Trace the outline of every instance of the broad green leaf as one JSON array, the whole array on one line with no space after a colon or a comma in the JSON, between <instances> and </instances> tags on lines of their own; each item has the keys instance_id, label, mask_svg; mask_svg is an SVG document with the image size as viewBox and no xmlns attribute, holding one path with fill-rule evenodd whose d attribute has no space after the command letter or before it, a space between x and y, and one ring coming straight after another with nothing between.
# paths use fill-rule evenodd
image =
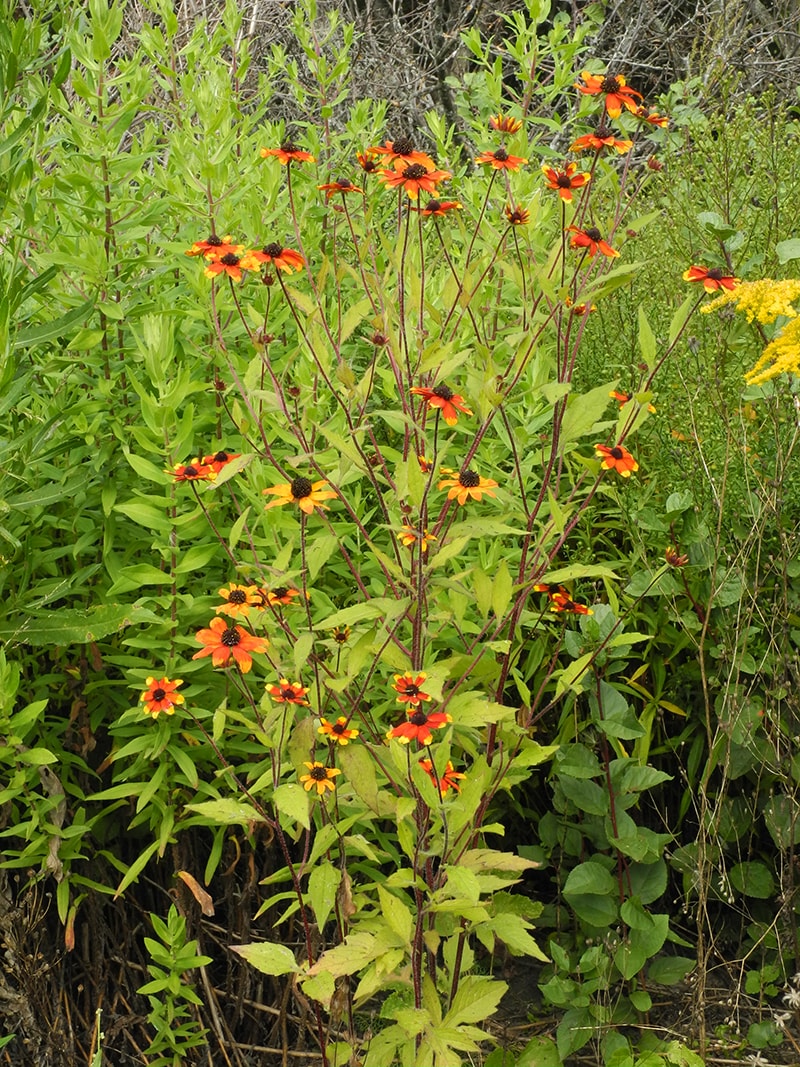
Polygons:
<instances>
[{"instance_id":1,"label":"broad green leaf","mask_svg":"<svg viewBox=\"0 0 800 1067\"><path fill-rule=\"evenodd\" d=\"M341 879L341 869L326 861L314 867L309 878L308 892L318 929L322 930L334 906L336 895Z\"/></svg>"},{"instance_id":2,"label":"broad green leaf","mask_svg":"<svg viewBox=\"0 0 800 1067\"><path fill-rule=\"evenodd\" d=\"M309 969L309 975L313 976L326 972L335 977L353 974L364 967L386 951L386 946L372 934L360 930L348 935L341 944L325 952Z\"/></svg>"},{"instance_id":3,"label":"broad green leaf","mask_svg":"<svg viewBox=\"0 0 800 1067\"><path fill-rule=\"evenodd\" d=\"M490 611L492 600L493 586L492 579L482 569L475 567L472 572L472 579L478 611L483 618L487 619Z\"/></svg>"},{"instance_id":4,"label":"broad green leaf","mask_svg":"<svg viewBox=\"0 0 800 1067\"><path fill-rule=\"evenodd\" d=\"M382 885L377 885L382 916L393 931L403 943L410 946L414 921L412 914L406 904L397 896L388 892Z\"/></svg>"},{"instance_id":5,"label":"broad green leaf","mask_svg":"<svg viewBox=\"0 0 800 1067\"><path fill-rule=\"evenodd\" d=\"M327 630L336 627L342 628L372 619L379 618L389 620L395 619L405 611L409 602L405 599L384 598L378 597L338 611L316 624L318 628Z\"/></svg>"},{"instance_id":6,"label":"broad green leaf","mask_svg":"<svg viewBox=\"0 0 800 1067\"><path fill-rule=\"evenodd\" d=\"M335 990L335 979L329 972L324 971L317 975L302 980L302 989L304 994L319 1002L328 1010ZM330 1046L328 1052L330 1056Z\"/></svg>"},{"instance_id":7,"label":"broad green leaf","mask_svg":"<svg viewBox=\"0 0 800 1067\"><path fill-rule=\"evenodd\" d=\"M297 972L299 968L293 952L286 945L267 942L257 942L244 945L233 945L229 946L231 950L241 956L259 971L268 975L277 976Z\"/></svg>"},{"instance_id":8,"label":"broad green leaf","mask_svg":"<svg viewBox=\"0 0 800 1067\"><path fill-rule=\"evenodd\" d=\"M443 1021L443 1026L456 1027L466 1024L485 1022L496 1011L500 1000L508 988L508 984L491 978L469 975L462 978L455 996Z\"/></svg>"},{"instance_id":9,"label":"broad green leaf","mask_svg":"<svg viewBox=\"0 0 800 1067\"><path fill-rule=\"evenodd\" d=\"M362 801L376 814L382 814L381 806L379 802L379 788L376 775L376 764L365 747L355 743L351 743L346 746L340 746L337 756L338 763L343 773L343 777L353 788Z\"/></svg>"},{"instance_id":10,"label":"broad green leaf","mask_svg":"<svg viewBox=\"0 0 800 1067\"><path fill-rule=\"evenodd\" d=\"M262 816L249 804L229 798L220 798L222 799L186 804L186 810L195 812L210 822L224 825L231 824L238 824L245 825L252 822L263 821Z\"/></svg>"},{"instance_id":11,"label":"broad green leaf","mask_svg":"<svg viewBox=\"0 0 800 1067\"><path fill-rule=\"evenodd\" d=\"M73 644L87 644L139 623L158 622L158 617L151 610L135 605L106 604L87 609L64 609L58 612L29 615L17 620L14 625L7 620L0 621L0 640L33 645L67 646Z\"/></svg>"},{"instance_id":12,"label":"broad green leaf","mask_svg":"<svg viewBox=\"0 0 800 1067\"><path fill-rule=\"evenodd\" d=\"M655 367L657 356L657 348L656 339L648 321L646 313L642 304L638 305L638 341L641 354L644 361L651 370Z\"/></svg>"},{"instance_id":13,"label":"broad green leaf","mask_svg":"<svg viewBox=\"0 0 800 1067\"><path fill-rule=\"evenodd\" d=\"M770 899L775 891L775 884L773 875L766 865L757 861L747 861L733 866L729 872L730 881L734 888L745 895L759 899Z\"/></svg>"},{"instance_id":14,"label":"broad green leaf","mask_svg":"<svg viewBox=\"0 0 800 1067\"><path fill-rule=\"evenodd\" d=\"M563 893L568 898L580 894L588 894L606 896L615 895L618 891L618 886L607 868L594 861L586 861L573 869L569 874L565 883Z\"/></svg>"},{"instance_id":15,"label":"broad green leaf","mask_svg":"<svg viewBox=\"0 0 800 1067\"><path fill-rule=\"evenodd\" d=\"M14 338L14 346L19 348L30 347L68 335L77 326L90 315L94 304L94 300L88 300L83 304L57 318L45 323L29 326L19 331Z\"/></svg>"},{"instance_id":16,"label":"broad green leaf","mask_svg":"<svg viewBox=\"0 0 800 1067\"><path fill-rule=\"evenodd\" d=\"M299 783L290 782L279 785L274 791L273 800L278 811L292 820L298 822L306 829L310 829L310 796Z\"/></svg>"},{"instance_id":17,"label":"broad green leaf","mask_svg":"<svg viewBox=\"0 0 800 1067\"><path fill-rule=\"evenodd\" d=\"M647 968L648 977L650 981L664 985L674 985L680 982L698 965L695 958L676 956L662 956L650 961Z\"/></svg>"},{"instance_id":18,"label":"broad green leaf","mask_svg":"<svg viewBox=\"0 0 800 1067\"><path fill-rule=\"evenodd\" d=\"M492 585L492 595L491 606L495 616L499 619L503 618L510 604L513 590L513 582L506 563L502 561L495 574Z\"/></svg>"}]
</instances>

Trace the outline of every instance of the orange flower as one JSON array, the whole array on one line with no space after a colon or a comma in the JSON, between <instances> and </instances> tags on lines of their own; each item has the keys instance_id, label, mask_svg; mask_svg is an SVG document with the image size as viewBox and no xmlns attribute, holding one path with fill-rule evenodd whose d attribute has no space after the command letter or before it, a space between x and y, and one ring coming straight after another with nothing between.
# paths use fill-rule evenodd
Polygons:
<instances>
[{"instance_id":1,"label":"orange flower","mask_svg":"<svg viewBox=\"0 0 800 1067\"><path fill-rule=\"evenodd\" d=\"M740 280L733 276L728 275L720 268L709 268L694 265L690 267L682 276L684 280L691 282L702 282L705 291L710 293L720 289L733 290L738 285Z\"/></svg>"},{"instance_id":2,"label":"orange flower","mask_svg":"<svg viewBox=\"0 0 800 1067\"><path fill-rule=\"evenodd\" d=\"M259 588L255 585L246 586L231 584L229 588L221 588L218 593L226 602L215 609L217 614L222 614L234 618L240 616L245 618L248 614L251 606L257 607L261 606L261 598Z\"/></svg>"},{"instance_id":3,"label":"orange flower","mask_svg":"<svg viewBox=\"0 0 800 1067\"><path fill-rule=\"evenodd\" d=\"M662 128L666 128L669 122L668 116L660 114L654 109L641 106L636 109L635 113L636 117L648 124Z\"/></svg>"},{"instance_id":4,"label":"orange flower","mask_svg":"<svg viewBox=\"0 0 800 1067\"><path fill-rule=\"evenodd\" d=\"M428 169L422 163L413 163L406 166L401 170L382 170L378 179L388 187L392 188L403 187L409 198L416 201L421 190L436 196L436 183L452 178L450 172Z\"/></svg>"},{"instance_id":5,"label":"orange flower","mask_svg":"<svg viewBox=\"0 0 800 1067\"><path fill-rule=\"evenodd\" d=\"M364 153L358 153L356 158L363 171L366 173L373 173L379 169L378 163L368 152Z\"/></svg>"},{"instance_id":6,"label":"orange flower","mask_svg":"<svg viewBox=\"0 0 800 1067\"><path fill-rule=\"evenodd\" d=\"M610 447L603 445L595 445L595 452L598 457L602 457L601 467L606 470L616 470L622 477L629 478L632 472L639 470L639 465L630 452L621 445Z\"/></svg>"},{"instance_id":7,"label":"orange flower","mask_svg":"<svg viewBox=\"0 0 800 1067\"><path fill-rule=\"evenodd\" d=\"M688 563L689 559L688 555L681 554L676 546L668 546L665 552L665 562L671 567L678 568L682 568Z\"/></svg>"},{"instance_id":8,"label":"orange flower","mask_svg":"<svg viewBox=\"0 0 800 1067\"><path fill-rule=\"evenodd\" d=\"M167 469L165 473L171 474L176 482L183 481L196 481L201 480L212 481L216 479L216 472L211 465L202 462L198 459L194 459L186 464L177 464L171 469Z\"/></svg>"},{"instance_id":9,"label":"orange flower","mask_svg":"<svg viewBox=\"0 0 800 1067\"><path fill-rule=\"evenodd\" d=\"M457 499L459 505L463 506L470 497L480 502L484 493L488 496L495 497L494 489L499 485L496 481L479 476L474 470L468 469L460 472L457 476L452 472L454 476L443 479L437 484L439 489L449 487L448 500Z\"/></svg>"},{"instance_id":10,"label":"orange flower","mask_svg":"<svg viewBox=\"0 0 800 1067\"><path fill-rule=\"evenodd\" d=\"M220 617L216 617L211 620L207 629L201 629L196 635L196 639L206 647L193 655L192 660L211 655L214 667L225 666L232 657L243 673L249 672L252 665L252 657L250 653L265 653L270 643L266 638L257 638L239 625L235 625Z\"/></svg>"},{"instance_id":11,"label":"orange flower","mask_svg":"<svg viewBox=\"0 0 800 1067\"><path fill-rule=\"evenodd\" d=\"M631 397L626 393L612 390L609 394L609 396L617 401L620 407L620 408L630 401ZM648 403L648 411L653 414L656 413L656 408L652 403Z\"/></svg>"},{"instance_id":12,"label":"orange flower","mask_svg":"<svg viewBox=\"0 0 800 1067\"><path fill-rule=\"evenodd\" d=\"M262 148L260 153L263 158L274 157L278 158L282 165L288 165L291 161L300 162L315 162L315 158L309 153L301 149L291 141L287 140L278 149L270 149Z\"/></svg>"},{"instance_id":13,"label":"orange flower","mask_svg":"<svg viewBox=\"0 0 800 1067\"><path fill-rule=\"evenodd\" d=\"M520 166L527 164L527 158L511 155L502 147L493 152L489 151L484 152L475 159L476 164L490 164L493 170L505 170L514 171L518 170Z\"/></svg>"},{"instance_id":14,"label":"orange flower","mask_svg":"<svg viewBox=\"0 0 800 1067\"><path fill-rule=\"evenodd\" d=\"M451 787L456 793L461 789L458 780L463 779L467 776L460 772L455 772L452 762L448 761L445 769L443 773L437 775L432 761L429 759L421 759L419 763L429 776L434 785L438 788L440 797L444 796Z\"/></svg>"},{"instance_id":15,"label":"orange flower","mask_svg":"<svg viewBox=\"0 0 800 1067\"><path fill-rule=\"evenodd\" d=\"M574 83L574 87L578 89L583 95L594 95L605 94L605 110L612 119L619 116L623 108L632 113L636 112L639 106L633 98L642 99L642 94L627 86L625 77L621 75L597 75L584 70L580 76L586 85Z\"/></svg>"},{"instance_id":16,"label":"orange flower","mask_svg":"<svg viewBox=\"0 0 800 1067\"><path fill-rule=\"evenodd\" d=\"M267 693L275 703L287 703L304 706L308 706L309 702L304 698L308 691L308 687L301 686L299 682L290 683L286 678L281 678L278 685L272 685L267 687Z\"/></svg>"},{"instance_id":17,"label":"orange flower","mask_svg":"<svg viewBox=\"0 0 800 1067\"><path fill-rule=\"evenodd\" d=\"M260 589L259 594L263 605L273 606L278 605L287 605L291 603L294 598L302 596L301 591L292 587L278 586L270 590Z\"/></svg>"},{"instance_id":18,"label":"orange flower","mask_svg":"<svg viewBox=\"0 0 800 1067\"><path fill-rule=\"evenodd\" d=\"M421 206L415 209L421 214L425 216L431 216L433 215L442 216L446 215L449 211L462 209L463 205L459 202L455 201L441 201L436 199L432 199L423 207Z\"/></svg>"},{"instance_id":19,"label":"orange flower","mask_svg":"<svg viewBox=\"0 0 800 1067\"><path fill-rule=\"evenodd\" d=\"M229 463L233 460L240 457L241 454L234 454L221 450L212 455L207 455L202 457L201 463L211 467L213 471L217 474Z\"/></svg>"},{"instance_id":20,"label":"orange flower","mask_svg":"<svg viewBox=\"0 0 800 1067\"><path fill-rule=\"evenodd\" d=\"M521 129L523 124L521 120L508 116L499 115L491 116L488 123L490 128L503 133L513 134L517 132Z\"/></svg>"},{"instance_id":21,"label":"orange flower","mask_svg":"<svg viewBox=\"0 0 800 1067\"><path fill-rule=\"evenodd\" d=\"M140 701L144 703L144 712L156 719L161 712L171 716L174 712L175 706L185 703L185 697L175 690L184 683L181 679L170 680L165 677L157 680L153 677L147 677L146 682L147 689L141 694Z\"/></svg>"},{"instance_id":22,"label":"orange flower","mask_svg":"<svg viewBox=\"0 0 800 1067\"><path fill-rule=\"evenodd\" d=\"M420 453L417 457L421 472L425 474L430 472L433 466L432 462L424 455Z\"/></svg>"},{"instance_id":23,"label":"orange flower","mask_svg":"<svg viewBox=\"0 0 800 1067\"><path fill-rule=\"evenodd\" d=\"M319 797L327 790L334 791L336 785L332 779L342 772L337 768L328 768L323 764L317 761L311 762L304 761L304 766L310 769L308 774L300 776L299 780L304 784L304 788L307 792L316 787Z\"/></svg>"},{"instance_id":24,"label":"orange flower","mask_svg":"<svg viewBox=\"0 0 800 1067\"><path fill-rule=\"evenodd\" d=\"M429 534L426 527L422 533L416 528L405 522L402 528L398 533L398 540L406 547L410 547L419 543L422 552L426 553L428 549L428 542L437 540L435 536Z\"/></svg>"},{"instance_id":25,"label":"orange flower","mask_svg":"<svg viewBox=\"0 0 800 1067\"><path fill-rule=\"evenodd\" d=\"M326 200L328 200L338 192L342 194L353 192L359 193L363 195L363 189L355 186L349 179L343 178L338 178L333 182L317 186L318 189L326 192Z\"/></svg>"},{"instance_id":26,"label":"orange flower","mask_svg":"<svg viewBox=\"0 0 800 1067\"><path fill-rule=\"evenodd\" d=\"M233 253L226 253L225 255L211 261L204 271L206 277L211 278L224 273L234 281L238 281L242 279L242 271L248 269L253 269L244 264L244 257L240 257Z\"/></svg>"},{"instance_id":27,"label":"orange flower","mask_svg":"<svg viewBox=\"0 0 800 1067\"><path fill-rule=\"evenodd\" d=\"M417 164L432 172L436 168L432 158L426 153L416 150L410 138L404 137L391 141L387 140L383 146L373 146L368 149L368 154L385 157L383 162L395 165L398 160L406 166Z\"/></svg>"},{"instance_id":28,"label":"orange flower","mask_svg":"<svg viewBox=\"0 0 800 1067\"><path fill-rule=\"evenodd\" d=\"M619 139L614 136L614 131L601 123L595 129L592 133L586 134L577 138L570 147L570 151L579 151L591 149L598 153L605 148L612 148L622 155L632 148L633 144L632 140Z\"/></svg>"},{"instance_id":29,"label":"orange flower","mask_svg":"<svg viewBox=\"0 0 800 1067\"><path fill-rule=\"evenodd\" d=\"M339 496L336 492L325 488L329 483L324 479L313 483L305 477L296 477L289 483L284 483L262 490L263 495L275 495L278 499L272 501L266 505L265 510L291 503L296 503L305 514L311 515L316 507L326 511L329 506L322 502Z\"/></svg>"},{"instance_id":30,"label":"orange flower","mask_svg":"<svg viewBox=\"0 0 800 1067\"><path fill-rule=\"evenodd\" d=\"M243 250L243 245L231 243L231 236L227 235L221 238L215 234L211 234L206 240L195 242L191 248L184 253L188 256L202 255L205 259L212 260L220 258L227 254L239 255Z\"/></svg>"},{"instance_id":31,"label":"orange flower","mask_svg":"<svg viewBox=\"0 0 800 1067\"><path fill-rule=\"evenodd\" d=\"M342 627L338 626L334 627L331 636L334 641L341 646L343 645L349 640L351 633L350 627L346 625Z\"/></svg>"},{"instance_id":32,"label":"orange flower","mask_svg":"<svg viewBox=\"0 0 800 1067\"><path fill-rule=\"evenodd\" d=\"M397 702L405 702L415 706L432 699L430 695L422 691L421 687L427 676L424 672L415 676L410 671L402 675L395 675L393 689L400 694L397 698Z\"/></svg>"},{"instance_id":33,"label":"orange flower","mask_svg":"<svg viewBox=\"0 0 800 1067\"><path fill-rule=\"evenodd\" d=\"M567 164L564 170L556 170L543 163L542 171L547 181L547 187L558 192L560 198L566 202L572 202L572 190L580 188L587 184L592 179L589 172L576 173L578 163L572 162Z\"/></svg>"},{"instance_id":34,"label":"orange flower","mask_svg":"<svg viewBox=\"0 0 800 1067\"><path fill-rule=\"evenodd\" d=\"M413 712L409 712L408 720L387 731L387 738L399 740L402 744L407 744L413 739L424 745L431 744L433 730L443 728L453 720L449 714L441 712L434 712L427 714L422 708L418 707Z\"/></svg>"},{"instance_id":35,"label":"orange flower","mask_svg":"<svg viewBox=\"0 0 800 1067\"><path fill-rule=\"evenodd\" d=\"M529 210L523 208L519 205L513 206L507 205L505 208L505 215L510 225L524 225L528 223L530 216Z\"/></svg>"},{"instance_id":36,"label":"orange flower","mask_svg":"<svg viewBox=\"0 0 800 1067\"><path fill-rule=\"evenodd\" d=\"M567 613L587 615L593 615L593 610L581 604L576 603L566 595L561 593L555 593L550 596L551 606L551 611L562 613Z\"/></svg>"},{"instance_id":37,"label":"orange flower","mask_svg":"<svg viewBox=\"0 0 800 1067\"><path fill-rule=\"evenodd\" d=\"M455 394L447 385L443 383L431 389L424 387L413 387L410 392L423 398L430 408L440 409L445 422L451 426L456 425L459 411L467 415L472 415L472 411L466 407L462 396Z\"/></svg>"},{"instance_id":38,"label":"orange flower","mask_svg":"<svg viewBox=\"0 0 800 1067\"><path fill-rule=\"evenodd\" d=\"M290 273L296 270L300 270L305 264L305 259L299 252L286 248L277 243L271 243L260 250L247 252L242 256L241 263L242 268L256 272L262 264L272 263L276 270L280 270Z\"/></svg>"},{"instance_id":39,"label":"orange flower","mask_svg":"<svg viewBox=\"0 0 800 1067\"><path fill-rule=\"evenodd\" d=\"M338 717L335 723L330 723L326 718L321 718L318 733L322 734L328 737L331 742L344 746L359 735L360 731L354 728L348 728L348 720L344 717Z\"/></svg>"},{"instance_id":40,"label":"orange flower","mask_svg":"<svg viewBox=\"0 0 800 1067\"><path fill-rule=\"evenodd\" d=\"M589 227L584 231L575 226L570 226L566 229L574 233L569 243L572 248L586 248L590 259L599 251L608 258L620 256L618 252L613 249L603 238L599 230L595 227Z\"/></svg>"}]
</instances>

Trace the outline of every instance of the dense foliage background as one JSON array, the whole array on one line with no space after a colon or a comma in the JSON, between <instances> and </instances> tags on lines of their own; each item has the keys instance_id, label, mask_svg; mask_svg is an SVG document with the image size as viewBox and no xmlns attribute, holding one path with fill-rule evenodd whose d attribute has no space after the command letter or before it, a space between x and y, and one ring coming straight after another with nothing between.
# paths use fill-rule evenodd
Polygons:
<instances>
[{"instance_id":1,"label":"dense foliage background","mask_svg":"<svg viewBox=\"0 0 800 1067\"><path fill-rule=\"evenodd\" d=\"M701 315L702 291L681 277L696 262L746 280L796 277L799 232L798 20L793 4L664 5L661 9L547 4L488 10L477 4L183 6L5 4L1 23L0 229L0 582L0 894L2 1053L9 1064L386 1063L649 1067L749 1056L753 1064L798 1062L797 893L800 594L797 377L744 386L769 334L728 310ZM434 193L460 208L428 218L358 165L356 155L407 136L453 178ZM570 154L603 105L573 88L583 71L622 73L670 125L649 124L624 110L615 131L635 142L630 154ZM247 673L192 657L231 588L249 589L250 614L232 618L271 643ZM184 254L211 233L272 252L273 264L236 282L205 276L206 259ZM385 737L414 716L396 696L421 671L445 722L429 746ZM268 512L262 490L307 476L336 486L325 510L300 511L300 492ZM455 478L471 464L491 492L460 507L438 488L444 464ZM564 226L594 224L612 241L617 259L571 250ZM541 176L570 159L592 178L568 203ZM452 425L415 393L447 381L466 409ZM141 695L178 676L186 702L153 717ZM595 446L626 443L640 469L603 471ZM476 157L505 143L528 167L476 166ZM236 457L210 480L184 474L221 450ZM318 728L340 716L362 735L339 747ZM259 153L291 142L314 158L288 163ZM283 677L306 690L287 705L268 691ZM301 250L304 264L291 273L273 265L284 248ZM299 783L317 761L333 787ZM490 117L516 116L522 128L491 128ZM433 758L432 779L411 755Z\"/></svg>"}]
</instances>

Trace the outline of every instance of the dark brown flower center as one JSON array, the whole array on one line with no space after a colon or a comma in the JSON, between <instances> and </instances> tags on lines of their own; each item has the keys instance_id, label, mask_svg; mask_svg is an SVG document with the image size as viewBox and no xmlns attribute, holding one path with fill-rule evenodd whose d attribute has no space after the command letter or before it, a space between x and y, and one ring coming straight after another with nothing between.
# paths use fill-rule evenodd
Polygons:
<instances>
[{"instance_id":1,"label":"dark brown flower center","mask_svg":"<svg viewBox=\"0 0 800 1067\"><path fill-rule=\"evenodd\" d=\"M418 163L409 165L403 172L403 178L410 180L418 180L428 173L426 167L421 164Z\"/></svg>"},{"instance_id":2,"label":"dark brown flower center","mask_svg":"<svg viewBox=\"0 0 800 1067\"><path fill-rule=\"evenodd\" d=\"M397 155L406 155L411 154L414 150L413 141L407 137L402 137L392 142L392 150Z\"/></svg>"},{"instance_id":3,"label":"dark brown flower center","mask_svg":"<svg viewBox=\"0 0 800 1067\"><path fill-rule=\"evenodd\" d=\"M212 246L220 246L223 242L221 238L215 234L211 234L207 239L206 244Z\"/></svg>"},{"instance_id":4,"label":"dark brown flower center","mask_svg":"<svg viewBox=\"0 0 800 1067\"><path fill-rule=\"evenodd\" d=\"M425 210L432 213L439 211L443 208L441 202L435 199L431 199L427 204Z\"/></svg>"},{"instance_id":5,"label":"dark brown flower center","mask_svg":"<svg viewBox=\"0 0 800 1067\"><path fill-rule=\"evenodd\" d=\"M306 477L298 477L293 479L290 486L292 495L294 499L304 499L311 495L312 491L312 484Z\"/></svg>"},{"instance_id":6,"label":"dark brown flower center","mask_svg":"<svg viewBox=\"0 0 800 1067\"><path fill-rule=\"evenodd\" d=\"M623 450L618 446L616 446L610 449L610 455L617 461L622 459L624 454Z\"/></svg>"},{"instance_id":7,"label":"dark brown flower center","mask_svg":"<svg viewBox=\"0 0 800 1067\"><path fill-rule=\"evenodd\" d=\"M298 145L291 141L287 139L280 147L282 152L289 154L297 152L300 150Z\"/></svg>"},{"instance_id":8,"label":"dark brown flower center","mask_svg":"<svg viewBox=\"0 0 800 1067\"><path fill-rule=\"evenodd\" d=\"M595 227L590 227L585 230L586 235L594 242L598 242L602 240L602 236L599 230Z\"/></svg>"},{"instance_id":9,"label":"dark brown flower center","mask_svg":"<svg viewBox=\"0 0 800 1067\"><path fill-rule=\"evenodd\" d=\"M240 258L232 253L228 253L221 257L220 262L227 266L236 266L240 263Z\"/></svg>"},{"instance_id":10,"label":"dark brown flower center","mask_svg":"<svg viewBox=\"0 0 800 1067\"><path fill-rule=\"evenodd\" d=\"M241 643L241 636L238 627L232 626L227 628L220 634L220 643L226 647L232 648Z\"/></svg>"},{"instance_id":11,"label":"dark brown flower center","mask_svg":"<svg viewBox=\"0 0 800 1067\"><path fill-rule=\"evenodd\" d=\"M480 485L480 476L472 470L461 471L458 481L463 488L474 488Z\"/></svg>"},{"instance_id":12,"label":"dark brown flower center","mask_svg":"<svg viewBox=\"0 0 800 1067\"><path fill-rule=\"evenodd\" d=\"M334 630L333 637L335 641L341 644L345 643L349 636L347 630Z\"/></svg>"},{"instance_id":13,"label":"dark brown flower center","mask_svg":"<svg viewBox=\"0 0 800 1067\"><path fill-rule=\"evenodd\" d=\"M714 280L719 281L724 277L723 271L719 268L714 268L707 271L707 277Z\"/></svg>"},{"instance_id":14,"label":"dark brown flower center","mask_svg":"<svg viewBox=\"0 0 800 1067\"><path fill-rule=\"evenodd\" d=\"M603 124L599 124L595 129L594 136L602 140L613 136L613 131Z\"/></svg>"},{"instance_id":15,"label":"dark brown flower center","mask_svg":"<svg viewBox=\"0 0 800 1067\"><path fill-rule=\"evenodd\" d=\"M451 389L445 384L441 384L432 389L433 394L443 400L448 401L452 400L454 395Z\"/></svg>"},{"instance_id":16,"label":"dark brown flower center","mask_svg":"<svg viewBox=\"0 0 800 1067\"><path fill-rule=\"evenodd\" d=\"M165 698L166 694L165 690L160 687L154 690L151 695L151 700L159 702Z\"/></svg>"},{"instance_id":17,"label":"dark brown flower center","mask_svg":"<svg viewBox=\"0 0 800 1067\"><path fill-rule=\"evenodd\" d=\"M506 161L509 157L506 149L501 147L494 152L494 156L495 160L502 162Z\"/></svg>"},{"instance_id":18,"label":"dark brown flower center","mask_svg":"<svg viewBox=\"0 0 800 1067\"><path fill-rule=\"evenodd\" d=\"M226 463L229 458L229 454L223 451L218 451L213 457L213 462Z\"/></svg>"},{"instance_id":19,"label":"dark brown flower center","mask_svg":"<svg viewBox=\"0 0 800 1067\"><path fill-rule=\"evenodd\" d=\"M244 604L247 600L247 596L244 590L239 589L235 589L230 591L228 598L229 603L236 604Z\"/></svg>"},{"instance_id":20,"label":"dark brown flower center","mask_svg":"<svg viewBox=\"0 0 800 1067\"><path fill-rule=\"evenodd\" d=\"M328 777L327 769L323 766L316 766L310 769L310 777L316 781L325 781Z\"/></svg>"},{"instance_id":21,"label":"dark brown flower center","mask_svg":"<svg viewBox=\"0 0 800 1067\"><path fill-rule=\"evenodd\" d=\"M194 466L190 465L185 467L183 472L184 476L188 478L196 477L200 474Z\"/></svg>"},{"instance_id":22,"label":"dark brown flower center","mask_svg":"<svg viewBox=\"0 0 800 1067\"><path fill-rule=\"evenodd\" d=\"M606 76L601 83L601 90L605 93L610 94L617 93L621 87L618 79L616 76Z\"/></svg>"},{"instance_id":23,"label":"dark brown flower center","mask_svg":"<svg viewBox=\"0 0 800 1067\"><path fill-rule=\"evenodd\" d=\"M340 735L346 732L347 728L346 723L335 722L332 727L332 732Z\"/></svg>"},{"instance_id":24,"label":"dark brown flower center","mask_svg":"<svg viewBox=\"0 0 800 1067\"><path fill-rule=\"evenodd\" d=\"M428 715L421 709L415 712L414 714L409 717L409 721L414 725L418 727L424 726L428 721Z\"/></svg>"},{"instance_id":25,"label":"dark brown flower center","mask_svg":"<svg viewBox=\"0 0 800 1067\"><path fill-rule=\"evenodd\" d=\"M367 173L372 173L378 169L378 164L376 160L366 157L361 160L361 168Z\"/></svg>"},{"instance_id":26,"label":"dark brown flower center","mask_svg":"<svg viewBox=\"0 0 800 1067\"><path fill-rule=\"evenodd\" d=\"M345 190L352 188L352 183L348 178L339 178L335 179L335 184L339 186L340 189Z\"/></svg>"},{"instance_id":27,"label":"dark brown flower center","mask_svg":"<svg viewBox=\"0 0 800 1067\"><path fill-rule=\"evenodd\" d=\"M420 692L420 688L416 684L412 683L405 683L403 689L404 694L408 696L417 696Z\"/></svg>"},{"instance_id":28,"label":"dark brown flower center","mask_svg":"<svg viewBox=\"0 0 800 1067\"><path fill-rule=\"evenodd\" d=\"M288 591L287 587L277 587L272 591L272 595L274 598L279 600L284 598Z\"/></svg>"},{"instance_id":29,"label":"dark brown flower center","mask_svg":"<svg viewBox=\"0 0 800 1067\"><path fill-rule=\"evenodd\" d=\"M263 254L268 256L273 259L279 258L283 251L283 246L277 243L271 243L263 248Z\"/></svg>"},{"instance_id":30,"label":"dark brown flower center","mask_svg":"<svg viewBox=\"0 0 800 1067\"><path fill-rule=\"evenodd\" d=\"M556 184L561 188L571 188L571 178L564 172L559 172L557 175Z\"/></svg>"},{"instance_id":31,"label":"dark brown flower center","mask_svg":"<svg viewBox=\"0 0 800 1067\"><path fill-rule=\"evenodd\" d=\"M297 695L293 687L287 687L281 689L280 694L284 700L289 701L295 699Z\"/></svg>"}]
</instances>

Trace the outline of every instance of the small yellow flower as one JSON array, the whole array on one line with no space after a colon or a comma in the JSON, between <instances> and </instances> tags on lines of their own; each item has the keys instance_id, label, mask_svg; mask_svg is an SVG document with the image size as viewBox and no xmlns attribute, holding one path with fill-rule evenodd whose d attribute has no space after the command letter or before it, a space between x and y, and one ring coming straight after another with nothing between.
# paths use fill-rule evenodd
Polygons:
<instances>
[{"instance_id":1,"label":"small yellow flower","mask_svg":"<svg viewBox=\"0 0 800 1067\"><path fill-rule=\"evenodd\" d=\"M307 792L315 788L320 796L327 790L334 791L335 785L333 778L342 772L337 768L329 768L317 761L309 762L304 761L304 765L309 769L309 773L300 776L299 780L304 784L304 788Z\"/></svg>"}]
</instances>

